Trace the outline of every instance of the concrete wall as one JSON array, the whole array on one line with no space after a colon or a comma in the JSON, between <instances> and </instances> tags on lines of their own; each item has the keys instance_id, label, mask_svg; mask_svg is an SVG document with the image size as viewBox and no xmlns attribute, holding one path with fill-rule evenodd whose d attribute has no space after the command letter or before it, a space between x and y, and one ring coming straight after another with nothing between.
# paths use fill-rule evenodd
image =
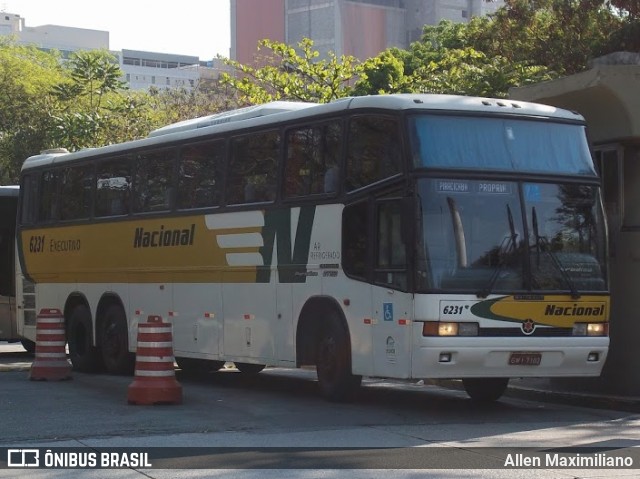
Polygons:
<instances>
[{"instance_id":1,"label":"concrete wall","mask_svg":"<svg viewBox=\"0 0 640 479\"><path fill-rule=\"evenodd\" d=\"M253 64L257 59L257 45L260 40L266 39L283 42L285 41L285 0L232 0L231 7L232 58L244 64Z\"/></svg>"}]
</instances>

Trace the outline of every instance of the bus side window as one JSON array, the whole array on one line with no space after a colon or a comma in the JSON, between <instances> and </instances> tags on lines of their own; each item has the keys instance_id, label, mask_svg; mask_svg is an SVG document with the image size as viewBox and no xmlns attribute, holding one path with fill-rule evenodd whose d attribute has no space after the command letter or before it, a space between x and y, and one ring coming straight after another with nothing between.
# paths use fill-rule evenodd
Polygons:
<instances>
[{"instance_id":1,"label":"bus side window","mask_svg":"<svg viewBox=\"0 0 640 479\"><path fill-rule=\"evenodd\" d=\"M224 141L214 141L188 145L181 149L179 165L177 200L178 209L213 207L220 205L222 193L222 172L225 156Z\"/></svg>"},{"instance_id":2,"label":"bus side window","mask_svg":"<svg viewBox=\"0 0 640 479\"><path fill-rule=\"evenodd\" d=\"M22 181L21 189L23 190L20 220L20 224L27 225L35 224L37 220L37 214L39 206L38 192L37 183L38 185L37 176L31 174L29 175L25 175Z\"/></svg>"},{"instance_id":3,"label":"bus side window","mask_svg":"<svg viewBox=\"0 0 640 479\"><path fill-rule=\"evenodd\" d=\"M349 125L346 180L347 191L351 191L393 176L402 172L401 159L401 145L398 122L395 118L375 116L360 116L352 118Z\"/></svg>"},{"instance_id":4,"label":"bus side window","mask_svg":"<svg viewBox=\"0 0 640 479\"><path fill-rule=\"evenodd\" d=\"M367 277L369 233L369 224L368 201L346 206L343 211L342 220L342 263L345 273L351 276L362 278Z\"/></svg>"},{"instance_id":5,"label":"bus side window","mask_svg":"<svg viewBox=\"0 0 640 479\"><path fill-rule=\"evenodd\" d=\"M60 220L68 220L89 218L91 211L91 195L93 183L93 166L86 165L82 166L69 167L62 170L60 181Z\"/></svg>"},{"instance_id":6,"label":"bus side window","mask_svg":"<svg viewBox=\"0 0 640 479\"><path fill-rule=\"evenodd\" d=\"M317 194L329 194L337 192L339 179L338 161L340 153L342 130L340 122L335 122L320 126L296 129L287 132L287 149L285 169L285 197L296 197Z\"/></svg>"},{"instance_id":7,"label":"bus side window","mask_svg":"<svg viewBox=\"0 0 640 479\"><path fill-rule=\"evenodd\" d=\"M407 263L406 246L402 238L402 203L398 200L379 202L377 209L377 248L375 268L375 281L405 290L407 289L407 274L406 269Z\"/></svg>"},{"instance_id":8,"label":"bus side window","mask_svg":"<svg viewBox=\"0 0 640 479\"><path fill-rule=\"evenodd\" d=\"M176 149L162 149L164 150L142 152L137 155L136 160L134 179L134 212L138 213L145 212L167 211L172 208L173 199L175 154Z\"/></svg>"},{"instance_id":9,"label":"bus side window","mask_svg":"<svg viewBox=\"0 0 640 479\"><path fill-rule=\"evenodd\" d=\"M96 182L95 217L117 216L129 214L130 206L131 170L131 166L127 157L112 159L97 164Z\"/></svg>"},{"instance_id":10,"label":"bus side window","mask_svg":"<svg viewBox=\"0 0 640 479\"><path fill-rule=\"evenodd\" d=\"M271 202L275 200L277 179L278 163L280 152L280 134L275 131L246 135L232 139L230 160L228 174L226 204L238 204L260 202Z\"/></svg>"},{"instance_id":11,"label":"bus side window","mask_svg":"<svg viewBox=\"0 0 640 479\"><path fill-rule=\"evenodd\" d=\"M39 222L49 222L57 219L58 203L58 197L57 193L58 187L58 171L54 170L43 172L40 178L40 197L38 218Z\"/></svg>"}]
</instances>

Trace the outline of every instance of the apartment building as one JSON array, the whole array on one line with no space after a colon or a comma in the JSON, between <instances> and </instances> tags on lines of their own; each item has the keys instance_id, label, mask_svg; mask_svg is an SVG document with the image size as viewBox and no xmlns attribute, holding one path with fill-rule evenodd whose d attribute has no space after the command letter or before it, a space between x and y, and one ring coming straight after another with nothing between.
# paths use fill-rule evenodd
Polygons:
<instances>
[{"instance_id":1,"label":"apartment building","mask_svg":"<svg viewBox=\"0 0 640 479\"><path fill-rule=\"evenodd\" d=\"M331 50L338 55L352 55L362 60L372 57L389 47L407 48L411 43L419 39L424 25L429 24L434 25L444 19L456 22L467 22L473 17L492 13L504 5L504 0L231 0L231 57L243 63L253 63L259 54L255 49L259 40L266 38L295 45L304 37L313 39L315 48L324 56Z\"/></svg>"}]
</instances>

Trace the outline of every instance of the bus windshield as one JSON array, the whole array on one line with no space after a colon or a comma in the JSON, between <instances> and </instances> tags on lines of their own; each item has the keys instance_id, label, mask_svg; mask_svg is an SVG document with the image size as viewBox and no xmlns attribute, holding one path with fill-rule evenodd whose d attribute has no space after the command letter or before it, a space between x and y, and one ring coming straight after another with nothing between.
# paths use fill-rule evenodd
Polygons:
<instances>
[{"instance_id":1,"label":"bus windshield","mask_svg":"<svg viewBox=\"0 0 640 479\"><path fill-rule=\"evenodd\" d=\"M585 125L523 119L421 114L410 117L410 130L414 168L443 168L495 170L596 176L585 133Z\"/></svg>"},{"instance_id":2,"label":"bus windshield","mask_svg":"<svg viewBox=\"0 0 640 479\"><path fill-rule=\"evenodd\" d=\"M417 277L419 290L441 290L455 292L474 292L482 298L491 293L503 293L523 291L567 291L576 296L583 292L602 292L607 290L605 262L605 229L597 187L576 184L426 178L418 180L419 208L419 256Z\"/></svg>"}]
</instances>

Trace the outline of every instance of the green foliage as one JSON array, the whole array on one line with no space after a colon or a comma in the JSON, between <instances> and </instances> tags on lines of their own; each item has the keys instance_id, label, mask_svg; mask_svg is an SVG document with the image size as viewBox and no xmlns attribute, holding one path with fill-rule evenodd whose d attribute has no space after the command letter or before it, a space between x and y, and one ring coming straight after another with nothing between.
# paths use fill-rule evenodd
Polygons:
<instances>
[{"instance_id":1,"label":"green foliage","mask_svg":"<svg viewBox=\"0 0 640 479\"><path fill-rule=\"evenodd\" d=\"M552 78L549 72L543 67L530 66L518 62L514 63L501 56L490 57L472 48L450 49L443 51L439 59L425 64L417 69L413 74L413 81L414 91L426 93L438 93L493 97L506 97L509 88Z\"/></svg>"},{"instance_id":2,"label":"green foliage","mask_svg":"<svg viewBox=\"0 0 640 479\"><path fill-rule=\"evenodd\" d=\"M591 59L609 52L611 35L620 28L622 20L602 0L506 0L506 7L498 11L486 28L477 29L470 39L477 48L489 54L499 54L512 61L544 66L560 75L572 74L586 69Z\"/></svg>"},{"instance_id":3,"label":"green foliage","mask_svg":"<svg viewBox=\"0 0 640 479\"><path fill-rule=\"evenodd\" d=\"M27 157L51 145L47 132L52 124L48 113L55 103L48 93L54 84L63 78L63 73L59 65L58 54L42 52L33 47L18 46L13 41L0 38L0 184L16 183L22 162Z\"/></svg>"},{"instance_id":4,"label":"green foliage","mask_svg":"<svg viewBox=\"0 0 640 479\"><path fill-rule=\"evenodd\" d=\"M127 85L120 80L122 73L114 56L105 50L76 51L64 66L67 75L64 80L54 86L51 93L59 102L60 112L52 112L53 126L51 133L52 140L72 151L81 148L99 146L119 141L123 136L118 126L123 124L130 125L126 115L134 115L139 119L138 112L130 108L131 105L143 105L124 94Z\"/></svg>"},{"instance_id":5,"label":"green foliage","mask_svg":"<svg viewBox=\"0 0 640 479\"><path fill-rule=\"evenodd\" d=\"M421 40L411 45L408 50L390 49L364 63L362 75L356 84L355 93L362 94L405 92L421 92L506 97L510 88L546 80L582 71L587 68L591 59L614 51L625 50L640 51L640 0L622 0L605 2L598 0L506 0L506 6L489 17L475 17L467 24L445 21L433 26L425 26Z\"/></svg>"},{"instance_id":6,"label":"green foliage","mask_svg":"<svg viewBox=\"0 0 640 479\"><path fill-rule=\"evenodd\" d=\"M214 81L200 81L196 88L189 90L183 88L162 90L154 89L150 90L151 101L157 114L158 124L165 125L185 120L204 116L239 107L233 95L228 88Z\"/></svg>"},{"instance_id":7,"label":"green foliage","mask_svg":"<svg viewBox=\"0 0 640 479\"><path fill-rule=\"evenodd\" d=\"M353 94L358 96L372 94L408 93L412 91L412 78L405 74L405 65L401 57L402 55L400 50L394 49L384 51L378 56L368 59L362 64L359 78L355 84Z\"/></svg>"},{"instance_id":8,"label":"green foliage","mask_svg":"<svg viewBox=\"0 0 640 479\"><path fill-rule=\"evenodd\" d=\"M313 49L313 41L304 38L298 45L298 50L281 42L266 40L259 41L259 48L265 48L271 52L261 59L263 66L244 65L234 60L224 59L225 63L236 69L237 75L225 73L221 76L221 83L230 87L237 93L239 104L256 104L279 100L292 100L324 103L350 95L352 89L350 85L358 76L360 72L359 62L353 57L349 56L338 57L330 51L327 59L320 60L318 51Z\"/></svg>"},{"instance_id":9,"label":"green foliage","mask_svg":"<svg viewBox=\"0 0 640 479\"><path fill-rule=\"evenodd\" d=\"M147 136L150 131L166 124L216 112L236 106L234 98L226 88L213 81L204 81L193 91L178 90L128 91L121 80L122 74L115 57L105 51L91 51L77 52L64 64L57 52L44 52L32 47L20 46L0 36L0 184L8 184L17 182L21 165L26 158L48 148L61 147L73 150L127 141Z\"/></svg>"}]
</instances>

